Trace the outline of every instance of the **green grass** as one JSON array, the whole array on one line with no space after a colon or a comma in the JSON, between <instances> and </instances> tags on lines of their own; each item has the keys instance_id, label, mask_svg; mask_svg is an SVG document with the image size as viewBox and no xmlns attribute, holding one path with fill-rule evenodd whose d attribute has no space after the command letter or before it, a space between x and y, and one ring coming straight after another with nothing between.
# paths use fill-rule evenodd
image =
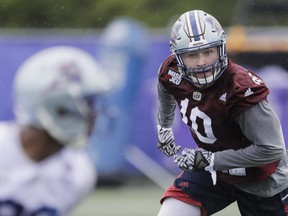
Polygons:
<instances>
[{"instance_id":1,"label":"green grass","mask_svg":"<svg viewBox=\"0 0 288 216\"><path fill-rule=\"evenodd\" d=\"M122 187L114 187L110 188L106 187L99 187L86 199L74 210L71 216L157 216L160 206L159 201L164 191L160 188L154 185L146 184L142 185L134 185ZM216 216L241 216L237 208L236 204L233 204L219 213L213 215Z\"/></svg>"}]
</instances>

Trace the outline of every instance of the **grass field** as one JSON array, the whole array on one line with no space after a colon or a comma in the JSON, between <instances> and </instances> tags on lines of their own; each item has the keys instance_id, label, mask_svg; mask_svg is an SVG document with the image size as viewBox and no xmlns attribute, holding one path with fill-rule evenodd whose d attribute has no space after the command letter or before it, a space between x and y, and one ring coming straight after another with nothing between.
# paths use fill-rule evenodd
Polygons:
<instances>
[{"instance_id":1,"label":"grass field","mask_svg":"<svg viewBox=\"0 0 288 216\"><path fill-rule=\"evenodd\" d=\"M144 184L142 185L134 185L122 187L113 187L109 189L108 187L99 187L85 200L78 206L72 214L72 216L157 216L160 207L159 200L164 192L163 189L152 184ZM240 216L240 214L235 203L219 213L213 215L216 216Z\"/></svg>"}]
</instances>

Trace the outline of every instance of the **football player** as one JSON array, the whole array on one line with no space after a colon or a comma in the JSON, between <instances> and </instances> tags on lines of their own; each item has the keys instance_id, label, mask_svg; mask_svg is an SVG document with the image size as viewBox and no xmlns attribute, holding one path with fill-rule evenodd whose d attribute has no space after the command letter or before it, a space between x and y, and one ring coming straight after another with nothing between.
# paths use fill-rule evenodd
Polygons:
<instances>
[{"instance_id":1,"label":"football player","mask_svg":"<svg viewBox=\"0 0 288 216\"><path fill-rule=\"evenodd\" d=\"M227 57L226 48L226 35L218 21L212 15L200 10L193 10L183 13L172 27L170 45L172 54L161 64L158 74L158 126L158 147L166 156L173 156L175 163L183 170L161 199L161 206L158 216L211 215L221 210L236 201L241 215L266 216L288 215L288 173L287 156L282 131L278 118L267 101L269 90L262 79L252 72L239 65L235 64ZM178 104L183 122L190 128L191 134L197 145L197 149L185 148L180 152L181 147L176 145L172 129L175 108Z\"/></svg>"},{"instance_id":2,"label":"football player","mask_svg":"<svg viewBox=\"0 0 288 216\"><path fill-rule=\"evenodd\" d=\"M65 216L94 188L96 181L96 170L84 147L91 132L95 117L95 98L109 90L109 84L105 75L92 56L80 49L67 46L58 46L45 49L33 55L25 61L16 73L13 86L15 121L0 122L0 216L7 216Z\"/></svg>"}]
</instances>

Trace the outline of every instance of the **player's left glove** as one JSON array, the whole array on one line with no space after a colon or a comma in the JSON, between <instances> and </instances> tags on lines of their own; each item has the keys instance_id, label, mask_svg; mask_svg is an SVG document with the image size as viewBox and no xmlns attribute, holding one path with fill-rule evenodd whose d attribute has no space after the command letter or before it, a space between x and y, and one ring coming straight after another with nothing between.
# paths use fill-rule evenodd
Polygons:
<instances>
[{"instance_id":1,"label":"player's left glove","mask_svg":"<svg viewBox=\"0 0 288 216\"><path fill-rule=\"evenodd\" d=\"M215 186L216 182L216 173L214 169L214 158L215 154L211 152L201 148L195 149L186 148L182 151L182 155L177 155L179 154L174 155L174 162L183 170L202 170L209 171L211 174L212 181Z\"/></svg>"},{"instance_id":2,"label":"player's left glove","mask_svg":"<svg viewBox=\"0 0 288 216\"><path fill-rule=\"evenodd\" d=\"M178 154L174 156L174 161L181 169L186 170L206 170L206 167L210 167L214 165L214 155L213 153L200 148L199 149L195 149L185 148L182 152L181 156L180 154L179 156Z\"/></svg>"}]
</instances>

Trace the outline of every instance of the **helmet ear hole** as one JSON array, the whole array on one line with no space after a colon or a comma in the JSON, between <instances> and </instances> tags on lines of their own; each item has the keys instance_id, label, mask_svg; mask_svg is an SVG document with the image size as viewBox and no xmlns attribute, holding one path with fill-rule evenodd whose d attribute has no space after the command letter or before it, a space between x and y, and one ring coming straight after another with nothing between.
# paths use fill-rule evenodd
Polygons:
<instances>
[{"instance_id":1,"label":"helmet ear hole","mask_svg":"<svg viewBox=\"0 0 288 216\"><path fill-rule=\"evenodd\" d=\"M58 107L57 112L57 114L61 117L67 116L69 112L66 108L62 107Z\"/></svg>"}]
</instances>

